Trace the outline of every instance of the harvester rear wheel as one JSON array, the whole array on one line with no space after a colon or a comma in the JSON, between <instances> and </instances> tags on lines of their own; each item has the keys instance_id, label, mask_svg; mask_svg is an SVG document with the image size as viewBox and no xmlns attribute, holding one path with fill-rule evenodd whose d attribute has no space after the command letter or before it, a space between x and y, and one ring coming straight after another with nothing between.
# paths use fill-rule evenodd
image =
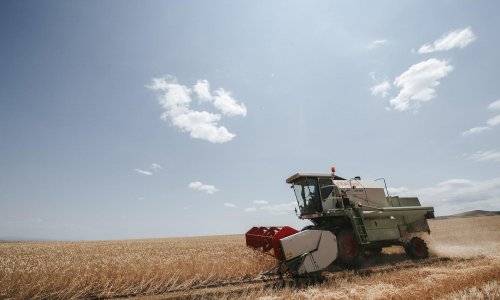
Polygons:
<instances>
[{"instance_id":1,"label":"harvester rear wheel","mask_svg":"<svg viewBox=\"0 0 500 300\"><path fill-rule=\"evenodd\" d=\"M418 237L413 237L405 243L404 246L405 251L408 256L413 259L422 259L427 258L429 257L429 253L428 248L424 240Z\"/></svg>"},{"instance_id":2,"label":"harvester rear wheel","mask_svg":"<svg viewBox=\"0 0 500 300\"><path fill-rule=\"evenodd\" d=\"M348 267L356 267L360 265L363 251L357 240L357 239L352 230L343 230L337 235L338 256L341 262Z\"/></svg>"}]
</instances>

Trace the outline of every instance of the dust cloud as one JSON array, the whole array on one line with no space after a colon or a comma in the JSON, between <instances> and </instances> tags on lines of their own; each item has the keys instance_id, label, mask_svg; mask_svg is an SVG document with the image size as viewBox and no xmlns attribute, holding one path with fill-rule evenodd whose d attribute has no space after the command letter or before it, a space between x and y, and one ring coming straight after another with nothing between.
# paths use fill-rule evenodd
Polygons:
<instances>
[{"instance_id":1,"label":"dust cloud","mask_svg":"<svg viewBox=\"0 0 500 300\"><path fill-rule=\"evenodd\" d=\"M428 245L431 255L446 257L453 257L468 258L476 256L500 257L500 216L487 216L483 217L458 218L439 220L431 220L429 224L431 228L431 235L424 237Z\"/></svg>"}]
</instances>

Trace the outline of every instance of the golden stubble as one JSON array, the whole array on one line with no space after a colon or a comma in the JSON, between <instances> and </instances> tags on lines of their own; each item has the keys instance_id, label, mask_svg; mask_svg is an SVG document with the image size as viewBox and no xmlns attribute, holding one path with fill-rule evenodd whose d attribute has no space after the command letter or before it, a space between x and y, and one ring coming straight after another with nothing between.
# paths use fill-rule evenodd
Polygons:
<instances>
[{"instance_id":1,"label":"golden stubble","mask_svg":"<svg viewBox=\"0 0 500 300\"><path fill-rule=\"evenodd\" d=\"M207 237L112 241L78 242L44 242L0 243L0 298L23 299L66 299L99 298L140 295L151 295L206 285L243 281L254 278L274 264L273 258L246 248L243 235ZM376 262L367 264L366 269L376 271L370 274L349 270L326 274L326 281L322 284L300 288L261 288L235 293L230 289L220 288L217 294L209 294L207 298L214 297L224 299L240 298L253 299L391 299L472 298L478 294L487 299L499 294L500 264L500 217L478 217L460 219L434 220L430 222L432 236L425 236L433 258L450 257L446 259L415 261L406 259L400 247L386 248Z\"/></svg>"},{"instance_id":2,"label":"golden stubble","mask_svg":"<svg viewBox=\"0 0 500 300\"><path fill-rule=\"evenodd\" d=\"M145 240L77 242L11 243L0 244L0 298L32 299L37 298L65 299L72 298L105 297L124 295L161 293L170 290L212 283L241 280L259 275L265 268L269 268L274 262L270 256L259 255L244 246L245 242L243 236L224 236L218 237L176 238Z\"/></svg>"}]
</instances>

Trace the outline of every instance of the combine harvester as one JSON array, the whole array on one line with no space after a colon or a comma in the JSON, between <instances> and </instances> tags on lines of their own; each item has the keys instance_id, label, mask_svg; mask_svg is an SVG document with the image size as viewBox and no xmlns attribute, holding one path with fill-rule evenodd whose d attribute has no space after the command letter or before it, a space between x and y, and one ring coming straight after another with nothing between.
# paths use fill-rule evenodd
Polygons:
<instances>
[{"instance_id":1,"label":"combine harvester","mask_svg":"<svg viewBox=\"0 0 500 300\"><path fill-rule=\"evenodd\" d=\"M429 254L426 243L417 234L423 232L431 233L426 219L434 218L434 207L422 207L417 197L406 197L390 196L384 179L370 180L361 180L360 176L348 180L335 175L335 167L330 174L297 173L286 180L294 190L300 211L297 217L310 220L313 224L299 231L287 226L281 227L253 227L246 234L246 246L274 256L278 261L277 265L262 275L280 274L289 274L296 277L318 274L333 263L346 267L358 267L365 252L380 253L384 247L399 245L403 247L408 256L414 259L428 258ZM380 186L379 180L383 181L385 187Z\"/></svg>"}]
</instances>

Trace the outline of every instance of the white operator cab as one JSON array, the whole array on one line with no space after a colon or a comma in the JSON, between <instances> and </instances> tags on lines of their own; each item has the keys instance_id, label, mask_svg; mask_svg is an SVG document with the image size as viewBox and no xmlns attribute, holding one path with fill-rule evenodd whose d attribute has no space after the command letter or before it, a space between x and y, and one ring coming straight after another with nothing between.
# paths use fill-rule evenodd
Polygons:
<instances>
[{"instance_id":1,"label":"white operator cab","mask_svg":"<svg viewBox=\"0 0 500 300\"><path fill-rule=\"evenodd\" d=\"M376 207L384 207L390 205L386 197L384 189L380 182L372 180L362 180L358 177L348 180L332 174L304 173L297 173L286 180L287 183L291 184L294 190L300 211L301 216L319 213L337 209L343 209L353 203Z\"/></svg>"}]
</instances>

